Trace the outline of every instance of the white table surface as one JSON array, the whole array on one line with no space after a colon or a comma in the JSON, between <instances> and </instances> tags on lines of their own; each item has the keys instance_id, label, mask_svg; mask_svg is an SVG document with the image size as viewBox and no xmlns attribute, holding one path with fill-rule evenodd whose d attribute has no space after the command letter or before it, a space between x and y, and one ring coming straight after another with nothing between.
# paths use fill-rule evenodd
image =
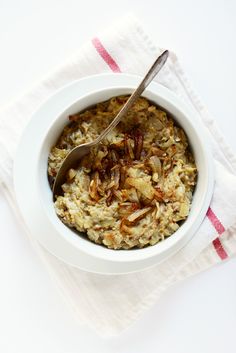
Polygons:
<instances>
[{"instance_id":1,"label":"white table surface","mask_svg":"<svg viewBox=\"0 0 236 353\"><path fill-rule=\"evenodd\" d=\"M228 0L171 0L121 0L114 2L106 0L95 1L65 0L42 0L38 1L24 0L0 0L0 105L21 94L57 65L74 52L84 42L125 12L135 10L136 15L140 18L157 43L177 52L192 82L215 117L222 131L236 153L236 104L235 93L236 71L235 67L236 57L236 2ZM236 258L230 261L177 285L167 292L143 318L131 328L118 337L107 339L100 338L87 328L79 326L70 310L64 303L62 298L13 217L12 212L0 192L0 284L0 352L5 353L42 353L93 353L111 353L120 352L127 353L152 352L173 353L198 352L235 352L236 304Z\"/></svg>"}]
</instances>

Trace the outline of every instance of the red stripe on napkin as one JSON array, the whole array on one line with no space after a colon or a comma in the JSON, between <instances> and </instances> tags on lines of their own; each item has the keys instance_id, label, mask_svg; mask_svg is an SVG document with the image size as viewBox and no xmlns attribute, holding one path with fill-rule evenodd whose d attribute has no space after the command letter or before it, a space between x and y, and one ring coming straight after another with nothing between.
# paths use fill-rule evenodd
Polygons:
<instances>
[{"instance_id":1,"label":"red stripe on napkin","mask_svg":"<svg viewBox=\"0 0 236 353\"><path fill-rule=\"evenodd\" d=\"M93 40L92 38L92 43L99 54L111 69L114 72L121 72L121 71L118 65L115 61L110 55L104 47L98 38L94 38Z\"/></svg>"},{"instance_id":2,"label":"red stripe on napkin","mask_svg":"<svg viewBox=\"0 0 236 353\"><path fill-rule=\"evenodd\" d=\"M226 260L224 259L228 258L228 255L223 247L221 242L218 236L212 243L218 255L221 259L222 260Z\"/></svg>"},{"instance_id":3,"label":"red stripe on napkin","mask_svg":"<svg viewBox=\"0 0 236 353\"><path fill-rule=\"evenodd\" d=\"M210 207L209 208L207 212L207 216L210 221L216 230L219 235L221 235L225 230L224 226L222 224Z\"/></svg>"},{"instance_id":4,"label":"red stripe on napkin","mask_svg":"<svg viewBox=\"0 0 236 353\"><path fill-rule=\"evenodd\" d=\"M210 207L209 208L206 215L216 230L219 235L221 235L223 232L224 234L225 228L224 227L218 218L215 214ZM217 253L222 260L226 259L228 256L228 255L223 246L218 236L212 243Z\"/></svg>"}]
</instances>

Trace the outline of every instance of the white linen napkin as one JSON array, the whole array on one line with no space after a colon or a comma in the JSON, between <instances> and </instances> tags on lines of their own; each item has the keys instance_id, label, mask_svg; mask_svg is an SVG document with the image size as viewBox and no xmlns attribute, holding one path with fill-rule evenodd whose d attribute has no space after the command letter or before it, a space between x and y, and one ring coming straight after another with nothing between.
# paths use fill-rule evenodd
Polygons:
<instances>
[{"instance_id":1,"label":"white linen napkin","mask_svg":"<svg viewBox=\"0 0 236 353\"><path fill-rule=\"evenodd\" d=\"M103 72L122 72L143 75L154 60L161 52L160 48L154 46L136 19L131 16L127 16L89 42L71 59L36 86L29 92L0 113L0 175L1 185L19 221L19 231L26 231L33 246L43 261L53 280L55 280L66 301L70 304L79 320L96 330L98 334L106 336L117 334L137 320L146 309L150 307L171 284L192 275L236 254L236 158L231 152L217 129L214 121L201 101L189 84L175 54L171 53L167 64L157 77L157 81L171 90L192 106L208 130L208 136L212 144L216 173L216 181L211 205L201 226L194 238L179 252L161 264L135 274L108 276L88 273L68 265L58 259L49 253L33 238L24 225L19 212L16 206L12 184L12 163L21 132L38 106L62 86L82 77Z\"/></svg>"}]
</instances>

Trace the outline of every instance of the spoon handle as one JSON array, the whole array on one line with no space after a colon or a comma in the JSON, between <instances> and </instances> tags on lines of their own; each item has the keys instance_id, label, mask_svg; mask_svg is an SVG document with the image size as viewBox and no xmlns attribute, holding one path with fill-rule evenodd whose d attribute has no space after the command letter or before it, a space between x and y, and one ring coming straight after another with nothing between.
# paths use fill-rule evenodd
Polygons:
<instances>
[{"instance_id":1,"label":"spoon handle","mask_svg":"<svg viewBox=\"0 0 236 353\"><path fill-rule=\"evenodd\" d=\"M104 130L98 138L91 143L95 145L103 140L113 128L115 128L120 121L123 117L129 110L131 107L141 95L146 88L154 78L161 69L165 63L167 59L169 54L168 50L165 50L157 59L153 64L146 75L137 88L132 94L125 104L108 127Z\"/></svg>"}]
</instances>

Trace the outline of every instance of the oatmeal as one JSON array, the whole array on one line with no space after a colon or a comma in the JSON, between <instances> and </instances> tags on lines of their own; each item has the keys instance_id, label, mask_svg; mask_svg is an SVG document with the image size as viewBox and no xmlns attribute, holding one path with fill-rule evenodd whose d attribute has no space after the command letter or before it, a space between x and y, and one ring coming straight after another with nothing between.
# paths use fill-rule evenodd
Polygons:
<instances>
[{"instance_id":1,"label":"oatmeal","mask_svg":"<svg viewBox=\"0 0 236 353\"><path fill-rule=\"evenodd\" d=\"M56 213L64 223L80 232L84 232L91 241L104 245L112 249L130 249L134 247L142 248L149 245L153 245L171 235L178 229L180 225L189 215L193 193L197 177L197 171L193 156L189 147L187 138L184 132L165 111L154 105L146 99L141 96L127 115L99 146L92 149L90 154L84 157L77 167L68 171L67 180L62 187L64 195L56 197L55 206ZM51 186L63 160L71 149L80 144L92 141L105 129L128 99L128 96L119 96L98 104L86 111L69 116L70 123L65 127L57 143L51 150L48 162L48 173Z\"/></svg>"}]
</instances>

